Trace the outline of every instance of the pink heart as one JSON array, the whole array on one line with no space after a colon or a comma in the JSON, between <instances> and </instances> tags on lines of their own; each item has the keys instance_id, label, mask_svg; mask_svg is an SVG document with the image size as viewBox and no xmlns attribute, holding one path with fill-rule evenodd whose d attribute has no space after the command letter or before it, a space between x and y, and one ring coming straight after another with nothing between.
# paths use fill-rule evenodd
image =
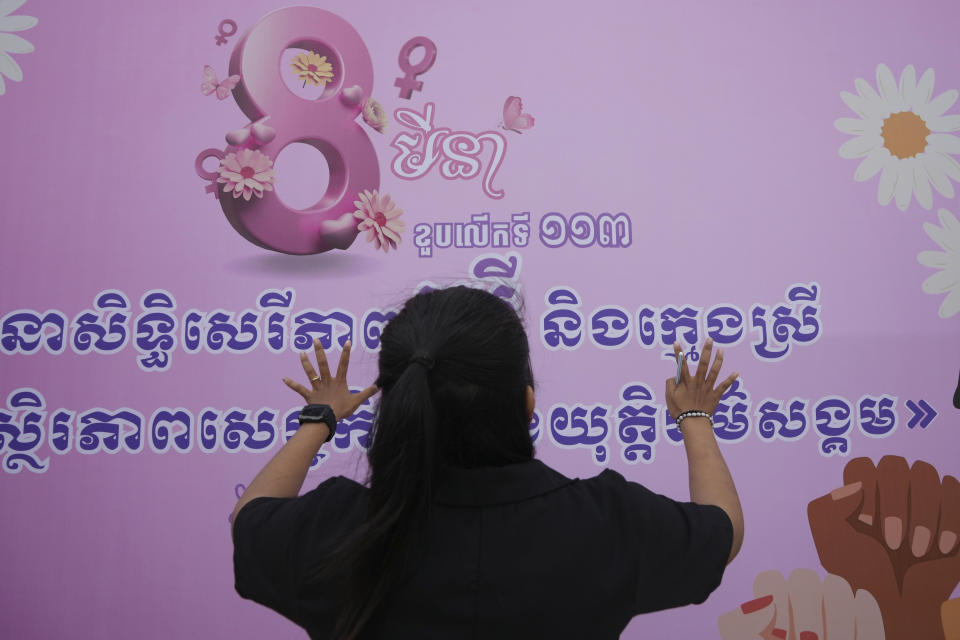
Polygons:
<instances>
[{"instance_id":1,"label":"pink heart","mask_svg":"<svg viewBox=\"0 0 960 640\"><path fill-rule=\"evenodd\" d=\"M359 85L356 85L346 88L341 91L341 99L343 103L352 106L359 104L363 98L363 92Z\"/></svg>"}]
</instances>

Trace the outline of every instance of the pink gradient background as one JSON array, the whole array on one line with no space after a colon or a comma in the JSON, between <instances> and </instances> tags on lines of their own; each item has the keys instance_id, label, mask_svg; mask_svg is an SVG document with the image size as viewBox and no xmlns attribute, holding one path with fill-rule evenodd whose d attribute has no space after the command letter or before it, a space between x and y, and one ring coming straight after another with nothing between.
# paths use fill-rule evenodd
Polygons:
<instances>
[{"instance_id":1,"label":"pink gradient background","mask_svg":"<svg viewBox=\"0 0 960 640\"><path fill-rule=\"evenodd\" d=\"M873 83L876 64L936 69L935 93L960 87L959 5L943 1L652 3L462 2L326 2L318 5L348 20L363 36L374 62L374 95L391 115L396 107L437 103L437 125L477 132L496 128L505 97L518 94L537 123L530 133L509 135L509 148L495 184L507 192L500 202L484 197L478 181L445 181L435 171L419 181L400 181L389 172L395 121L385 136L369 132L380 158L381 186L404 208L408 231L398 253L378 254L360 237L349 251L302 257L265 252L235 234L192 167L199 150L223 144L223 133L246 123L236 103L199 95L201 66L209 63L224 77L231 46L212 43L220 19L233 18L242 31L282 4L273 0L144 3L28 1L17 13L38 16L40 25L22 34L37 50L17 57L26 77L0 97L2 237L0 315L16 308L60 309L72 318L104 288L121 289L135 304L147 289L164 288L175 295L179 309L252 308L261 290L291 286L297 290L297 307L346 308L355 313L401 300L423 278L442 283L461 277L478 250L438 250L432 259L418 259L409 234L415 222L461 221L486 210L496 222L517 213L626 211L634 221L634 245L624 250L544 248L534 236L523 254L523 279L532 331L551 286L569 284L583 294L586 311L601 305L731 304L777 303L791 282L821 283L823 337L775 365L754 359L747 340L726 354L756 402L769 398L896 394L901 424L890 438L875 440L853 433L851 456L895 454L931 462L942 473L958 474L959 413L949 405L960 363L960 316L941 321L936 312L942 298L921 293L920 283L933 272L917 263L918 252L935 248L921 228L943 206L958 214L960 205L934 194L934 212L877 205L877 181L854 183L855 164L836 155L847 136L833 129L834 119L852 115L838 96L860 76ZM52 455L48 473L1 474L0 635L7 638L302 638L305 634L277 615L234 594L227 519L237 483L248 481L272 454L154 454L147 449L139 454ZM747 524L747 543L705 605L638 617L623 638L716 637L716 617L752 598L753 577L765 569L820 568L806 519L806 502L840 485L844 458L820 456L814 434L793 443L764 443L754 434L724 451L741 493ZM142 373L130 345L118 355L0 356L0 397L17 387L34 386L53 408L132 407L149 416L159 406L289 408L298 400L279 381L300 368L293 354L175 354L168 373ZM641 379L660 391L670 365L637 344L608 353L586 345L574 353L548 353L534 338L539 407L578 401L616 405L622 384ZM660 440L653 465L625 466L611 437L609 466L657 491L687 498L683 449ZM417 34L434 40L438 59L410 101L397 98L397 51ZM543 439L538 456L570 476L598 473L588 450L561 450ZM927 430L906 430L904 401L924 398L941 413ZM336 455L308 477L307 488L336 473L362 477L361 459ZM375 357L358 351L352 381L365 384L374 377Z\"/></svg>"}]
</instances>

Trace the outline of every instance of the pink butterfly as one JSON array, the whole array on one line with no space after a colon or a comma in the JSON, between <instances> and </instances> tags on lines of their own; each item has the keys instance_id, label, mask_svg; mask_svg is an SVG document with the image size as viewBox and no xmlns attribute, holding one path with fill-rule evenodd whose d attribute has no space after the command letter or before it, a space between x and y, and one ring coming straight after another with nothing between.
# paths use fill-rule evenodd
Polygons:
<instances>
[{"instance_id":1,"label":"pink butterfly","mask_svg":"<svg viewBox=\"0 0 960 640\"><path fill-rule=\"evenodd\" d=\"M240 75L231 75L222 82L219 82L215 71L210 65L204 65L203 70L203 77L201 87L201 91L203 95L209 95L215 92L218 99L223 100L227 98L232 90L237 85L240 80Z\"/></svg>"},{"instance_id":2,"label":"pink butterfly","mask_svg":"<svg viewBox=\"0 0 960 640\"><path fill-rule=\"evenodd\" d=\"M522 113L522 103L521 98L514 96L509 96L505 102L503 112L503 129L514 131L520 134L524 130L531 129L534 125L534 117L527 113Z\"/></svg>"}]
</instances>

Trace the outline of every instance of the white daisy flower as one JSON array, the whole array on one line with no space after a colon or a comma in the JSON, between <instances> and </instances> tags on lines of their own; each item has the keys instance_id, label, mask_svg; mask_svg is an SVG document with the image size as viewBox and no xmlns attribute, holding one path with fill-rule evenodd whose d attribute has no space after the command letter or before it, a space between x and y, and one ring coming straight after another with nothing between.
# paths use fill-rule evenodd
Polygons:
<instances>
[{"instance_id":1,"label":"white daisy flower","mask_svg":"<svg viewBox=\"0 0 960 640\"><path fill-rule=\"evenodd\" d=\"M22 31L32 28L38 23L38 19L32 16L16 15L10 15L24 4L25 0L0 0L0 95L4 94L6 90L4 76L13 81L18 82L22 80L24 74L18 63L11 57L10 53L22 54L34 51L34 46L24 38L11 33L17 31Z\"/></svg>"},{"instance_id":2,"label":"white daisy flower","mask_svg":"<svg viewBox=\"0 0 960 640\"><path fill-rule=\"evenodd\" d=\"M944 251L923 251L918 256L918 261L923 265L941 270L926 279L922 285L922 291L931 294L948 293L940 306L939 315L943 318L947 318L960 312L960 223L954 215L945 209L940 209L938 215L941 227L931 223L924 223L924 229L930 237Z\"/></svg>"},{"instance_id":3,"label":"white daisy flower","mask_svg":"<svg viewBox=\"0 0 960 640\"><path fill-rule=\"evenodd\" d=\"M960 182L960 163L950 154L960 154L960 138L946 132L960 131L960 115L944 115L958 98L958 90L949 90L933 99L934 71L930 68L917 80L913 66L908 66L903 70L898 84L889 68L881 63L876 72L879 95L866 80L858 78L855 82L857 95L841 91L841 98L860 118L841 118L835 121L835 127L842 132L857 136L839 147L839 155L844 158L863 158L855 173L855 181L867 181L882 171L878 191L878 202L886 206L894 198L900 210L906 210L913 196L927 211L934 205L931 184L946 198L954 198L954 187L950 180Z\"/></svg>"}]
</instances>

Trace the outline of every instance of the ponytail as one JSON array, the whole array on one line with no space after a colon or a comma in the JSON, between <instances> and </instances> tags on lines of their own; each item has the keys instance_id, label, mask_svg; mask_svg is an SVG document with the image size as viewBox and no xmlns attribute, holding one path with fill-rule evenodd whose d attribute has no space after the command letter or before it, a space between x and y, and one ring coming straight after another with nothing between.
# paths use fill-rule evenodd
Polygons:
<instances>
[{"instance_id":1,"label":"ponytail","mask_svg":"<svg viewBox=\"0 0 960 640\"><path fill-rule=\"evenodd\" d=\"M369 450L370 484L365 522L337 553L334 562L345 570L341 574L347 576L345 587L346 604L338 619L333 637L353 640L369 621L376 607L384 598L404 562L403 551L412 548L408 541L416 534L415 529L429 520L433 494L437 421L430 394L429 369L412 361L388 391L384 390L370 436L379 444Z\"/></svg>"}]
</instances>

